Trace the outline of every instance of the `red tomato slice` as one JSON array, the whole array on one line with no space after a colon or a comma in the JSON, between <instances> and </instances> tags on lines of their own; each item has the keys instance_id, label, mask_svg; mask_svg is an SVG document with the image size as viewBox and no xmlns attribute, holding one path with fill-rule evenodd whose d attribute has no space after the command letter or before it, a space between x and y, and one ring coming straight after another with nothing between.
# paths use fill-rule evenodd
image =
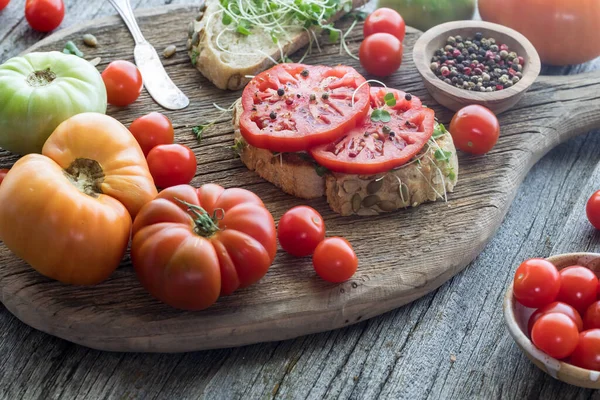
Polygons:
<instances>
[{"instance_id":1,"label":"red tomato slice","mask_svg":"<svg viewBox=\"0 0 600 400\"><path fill-rule=\"evenodd\" d=\"M375 122L367 116L363 123L337 141L316 147L309 151L318 164L327 168L332 171L353 174L374 174L388 171L404 164L413 158L425 145L433 133L435 120L434 111L427 108L423 108L421 102L417 97L408 95L401 91L387 88L371 88L371 110L380 109L387 111L392 119L388 122ZM387 93L393 93L397 103L391 107L386 105L384 98Z\"/></svg>"},{"instance_id":2,"label":"red tomato slice","mask_svg":"<svg viewBox=\"0 0 600 400\"><path fill-rule=\"evenodd\" d=\"M247 142L253 146L280 152L293 152L305 150L316 145L334 141L362 121L369 109L369 90L368 83L357 89L366 80L351 67L343 66L330 67L295 64L281 64L261 73L251 80L244 90L242 96L243 113L240 119L240 132ZM354 105L351 104L354 93Z\"/></svg>"}]
</instances>

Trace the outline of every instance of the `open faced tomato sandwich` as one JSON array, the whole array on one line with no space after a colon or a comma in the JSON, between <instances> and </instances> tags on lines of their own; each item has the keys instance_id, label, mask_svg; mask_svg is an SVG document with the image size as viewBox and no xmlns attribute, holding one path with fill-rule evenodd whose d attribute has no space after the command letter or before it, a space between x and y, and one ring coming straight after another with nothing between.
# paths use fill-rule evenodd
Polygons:
<instances>
[{"instance_id":1,"label":"open faced tomato sandwich","mask_svg":"<svg viewBox=\"0 0 600 400\"><path fill-rule=\"evenodd\" d=\"M287 193L305 199L317 198L325 195L331 208L342 215L374 215L445 198L447 192L453 191L458 175L458 165L456 151L450 134L435 120L434 111L424 106L417 97L395 89L370 86L355 69L345 66L328 67L297 64L280 64L252 78L244 90L243 94L234 111L235 148L246 166Z\"/></svg>"}]
</instances>

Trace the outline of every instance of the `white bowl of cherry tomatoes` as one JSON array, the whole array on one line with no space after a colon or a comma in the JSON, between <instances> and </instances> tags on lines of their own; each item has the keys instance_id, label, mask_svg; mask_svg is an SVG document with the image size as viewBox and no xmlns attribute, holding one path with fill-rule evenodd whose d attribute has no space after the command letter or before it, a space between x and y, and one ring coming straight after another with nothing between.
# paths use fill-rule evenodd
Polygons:
<instances>
[{"instance_id":1,"label":"white bowl of cherry tomatoes","mask_svg":"<svg viewBox=\"0 0 600 400\"><path fill-rule=\"evenodd\" d=\"M570 253L553 256L547 259L535 258L524 261L516 270L513 282L507 290L504 300L504 317L510 334L529 359L538 367L556 379L581 387L600 389L600 304L599 297L600 254L592 253Z\"/></svg>"}]
</instances>

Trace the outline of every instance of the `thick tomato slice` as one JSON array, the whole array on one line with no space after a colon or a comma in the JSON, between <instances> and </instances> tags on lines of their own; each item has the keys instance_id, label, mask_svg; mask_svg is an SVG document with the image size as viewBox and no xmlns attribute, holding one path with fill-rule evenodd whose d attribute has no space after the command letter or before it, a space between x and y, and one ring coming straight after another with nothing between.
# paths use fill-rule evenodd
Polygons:
<instances>
[{"instance_id":1,"label":"thick tomato slice","mask_svg":"<svg viewBox=\"0 0 600 400\"><path fill-rule=\"evenodd\" d=\"M392 119L388 122L373 121L368 116L362 124L349 131L345 136L328 144L317 146L309 151L317 163L335 172L354 174L374 174L388 171L404 164L414 157L425 145L433 133L435 119L433 109L423 108L420 100L401 91L387 88L371 88L371 112L375 109L381 109L387 111ZM389 107L384 99L387 93L392 93L396 100L396 105Z\"/></svg>"},{"instance_id":2,"label":"thick tomato slice","mask_svg":"<svg viewBox=\"0 0 600 400\"><path fill-rule=\"evenodd\" d=\"M249 82L242 94L242 103L244 111L240 119L240 132L247 142L253 146L279 152L293 152L305 150L317 145L334 141L361 122L369 108L369 90L368 83L359 88L366 80L351 67L343 66L330 67L295 64L280 64L258 75ZM354 106L351 102L354 93Z\"/></svg>"}]
</instances>

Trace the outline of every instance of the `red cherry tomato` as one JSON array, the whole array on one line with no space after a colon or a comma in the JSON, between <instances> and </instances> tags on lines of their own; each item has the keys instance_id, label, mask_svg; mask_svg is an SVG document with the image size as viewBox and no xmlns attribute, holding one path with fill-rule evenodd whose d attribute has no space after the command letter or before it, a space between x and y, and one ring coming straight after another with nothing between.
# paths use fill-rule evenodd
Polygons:
<instances>
[{"instance_id":1,"label":"red cherry tomato","mask_svg":"<svg viewBox=\"0 0 600 400\"><path fill-rule=\"evenodd\" d=\"M0 11L2 10L9 4L10 0L0 0Z\"/></svg>"},{"instance_id":2,"label":"red cherry tomato","mask_svg":"<svg viewBox=\"0 0 600 400\"><path fill-rule=\"evenodd\" d=\"M561 313L552 313L543 315L537 320L533 326L531 334L533 343L541 350L550 356L558 359L562 359L571 355L577 346L579 339L579 332L576 323L569 317Z\"/></svg>"},{"instance_id":3,"label":"red cherry tomato","mask_svg":"<svg viewBox=\"0 0 600 400\"><path fill-rule=\"evenodd\" d=\"M103 72L102 76L107 92L107 99L108 103L116 106L123 107L133 103L140 95L143 85L142 77L140 72L134 64L128 61L118 60L110 63Z\"/></svg>"},{"instance_id":4,"label":"red cherry tomato","mask_svg":"<svg viewBox=\"0 0 600 400\"><path fill-rule=\"evenodd\" d=\"M42 32L48 32L57 28L61 23L64 17L65 12L63 0L27 0L25 7L25 17L31 27L35 30Z\"/></svg>"},{"instance_id":5,"label":"red cherry tomato","mask_svg":"<svg viewBox=\"0 0 600 400\"><path fill-rule=\"evenodd\" d=\"M161 188L165 188L182 184L188 184L193 178L196 172L197 164L195 155L191 149L185 146L178 144L167 144L154 147L148 154L147 159L149 170L157 187Z\"/></svg>"},{"instance_id":6,"label":"red cherry tomato","mask_svg":"<svg viewBox=\"0 0 600 400\"><path fill-rule=\"evenodd\" d=\"M600 329L600 301L596 301L589 305L585 313L583 319L583 325L585 330L594 329Z\"/></svg>"},{"instance_id":7,"label":"red cherry tomato","mask_svg":"<svg viewBox=\"0 0 600 400\"><path fill-rule=\"evenodd\" d=\"M6 175L9 171L9 169L0 169L0 184L2 183Z\"/></svg>"},{"instance_id":8,"label":"red cherry tomato","mask_svg":"<svg viewBox=\"0 0 600 400\"><path fill-rule=\"evenodd\" d=\"M129 129L130 131L136 139L145 155L147 156L151 149L158 145L165 144L172 144L174 140L174 130L171 121L163 114L156 112L152 112L133 121Z\"/></svg>"},{"instance_id":9,"label":"red cherry tomato","mask_svg":"<svg viewBox=\"0 0 600 400\"><path fill-rule=\"evenodd\" d=\"M533 258L523 262L516 270L513 285L513 290L515 298L523 305L527 307L536 308L542 307L555 301L560 289L560 276L558 271L554 265L546 260L538 258Z\"/></svg>"},{"instance_id":10,"label":"red cherry tomato","mask_svg":"<svg viewBox=\"0 0 600 400\"><path fill-rule=\"evenodd\" d=\"M589 221L595 228L600 230L600 191L597 191L590 197L586 205L586 211L587 217Z\"/></svg>"},{"instance_id":11,"label":"red cherry tomato","mask_svg":"<svg viewBox=\"0 0 600 400\"><path fill-rule=\"evenodd\" d=\"M307 256L313 254L316 247L325 237L325 225L322 217L317 211L310 207L306 206L298 206L287 211L281 218L278 225L278 237L281 247L287 252L295 256L300 257Z\"/></svg>"},{"instance_id":12,"label":"red cherry tomato","mask_svg":"<svg viewBox=\"0 0 600 400\"><path fill-rule=\"evenodd\" d=\"M361 44L359 50L359 56L360 62L364 69L369 73L376 76L383 77L388 76L398 70L402 63L403 51L403 47L402 42L392 35L388 33L383 33L375 33L365 38Z\"/></svg>"},{"instance_id":13,"label":"red cherry tomato","mask_svg":"<svg viewBox=\"0 0 600 400\"><path fill-rule=\"evenodd\" d=\"M591 329L580 333L577 347L575 349L570 358L570 363L574 365L582 368L600 371L600 329Z\"/></svg>"},{"instance_id":14,"label":"red cherry tomato","mask_svg":"<svg viewBox=\"0 0 600 400\"><path fill-rule=\"evenodd\" d=\"M581 266L571 266L563 269L559 272L560 276L560 290L557 299L570 305L577 309L580 313L584 313L589 305L593 303L596 299L598 286L598 279L594 273L589 269Z\"/></svg>"},{"instance_id":15,"label":"red cherry tomato","mask_svg":"<svg viewBox=\"0 0 600 400\"><path fill-rule=\"evenodd\" d=\"M364 23L363 32L365 38L375 33L390 33L402 42L405 36L405 22L400 14L396 11L392 9L383 7L376 10L367 17Z\"/></svg>"},{"instance_id":16,"label":"red cherry tomato","mask_svg":"<svg viewBox=\"0 0 600 400\"><path fill-rule=\"evenodd\" d=\"M343 282L351 278L357 270L358 264L358 259L351 245L346 239L339 237L331 237L323 240L316 248L313 255L313 266L317 274L323 279L327 281L336 283Z\"/></svg>"},{"instance_id":17,"label":"red cherry tomato","mask_svg":"<svg viewBox=\"0 0 600 400\"><path fill-rule=\"evenodd\" d=\"M531 335L532 328L536 321L543 315L551 313L561 313L571 318L576 324L579 332L583 330L584 324L581 317L579 312L574 308L566 303L560 302L554 302L547 305L536 310L531 316L529 320L528 327L528 333Z\"/></svg>"},{"instance_id":18,"label":"red cherry tomato","mask_svg":"<svg viewBox=\"0 0 600 400\"><path fill-rule=\"evenodd\" d=\"M455 146L459 149L467 153L478 155L484 154L490 151L497 142L500 132L499 123L494 113L485 107L478 105L470 105L461 109L456 113L451 121L449 130L453 138Z\"/></svg>"}]
</instances>

